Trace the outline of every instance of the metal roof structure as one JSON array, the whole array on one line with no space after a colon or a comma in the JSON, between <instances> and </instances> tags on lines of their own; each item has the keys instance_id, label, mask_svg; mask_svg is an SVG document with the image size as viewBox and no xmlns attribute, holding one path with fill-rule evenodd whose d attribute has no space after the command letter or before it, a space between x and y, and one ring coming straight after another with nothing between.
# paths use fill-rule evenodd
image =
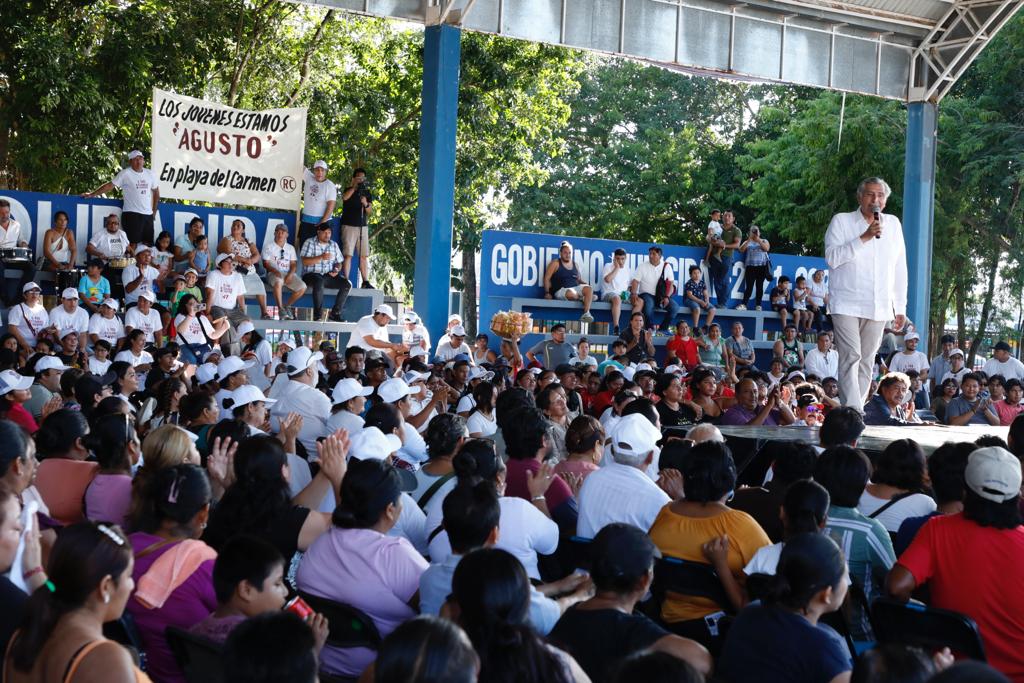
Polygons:
<instances>
[{"instance_id":1,"label":"metal roof structure","mask_svg":"<svg viewBox=\"0 0 1024 683\"><path fill-rule=\"evenodd\" d=\"M634 58L671 69L719 77L805 85L871 95L908 102L939 102L992 38L1023 4L1024 0L668 0L302 0L361 14L395 18L429 25L448 24L471 30Z\"/></svg>"}]
</instances>

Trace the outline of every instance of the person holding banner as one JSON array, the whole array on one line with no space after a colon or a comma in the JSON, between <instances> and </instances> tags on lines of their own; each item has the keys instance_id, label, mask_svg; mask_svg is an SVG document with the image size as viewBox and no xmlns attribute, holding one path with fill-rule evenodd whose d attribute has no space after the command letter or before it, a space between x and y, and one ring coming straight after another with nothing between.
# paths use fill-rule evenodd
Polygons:
<instances>
[{"instance_id":1,"label":"person holding banner","mask_svg":"<svg viewBox=\"0 0 1024 683\"><path fill-rule=\"evenodd\" d=\"M105 183L92 192L82 193L82 197L91 198L108 192L116 187L122 191L123 198L122 219L129 241L133 244L143 243L152 246L154 241L154 217L157 210L160 195L158 177L149 169L145 168L145 158L140 150L132 150L128 155L129 166L121 170L112 180Z\"/></svg>"},{"instance_id":2,"label":"person holding banner","mask_svg":"<svg viewBox=\"0 0 1024 683\"><path fill-rule=\"evenodd\" d=\"M299 245L304 244L307 240L316 236L318 226L330 221L337 202L337 187L333 182L327 179L328 166L324 160L317 160L313 165L313 169L303 168L304 185L303 206L299 231Z\"/></svg>"}]
</instances>

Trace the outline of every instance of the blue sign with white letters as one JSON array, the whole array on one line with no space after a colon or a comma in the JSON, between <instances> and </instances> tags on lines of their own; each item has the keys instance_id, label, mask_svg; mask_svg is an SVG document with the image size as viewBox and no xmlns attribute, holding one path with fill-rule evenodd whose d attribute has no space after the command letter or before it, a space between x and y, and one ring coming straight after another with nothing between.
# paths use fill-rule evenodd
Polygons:
<instances>
[{"instance_id":1,"label":"blue sign with white letters","mask_svg":"<svg viewBox=\"0 0 1024 683\"><path fill-rule=\"evenodd\" d=\"M595 302L599 296L601 275L606 264L610 263L614 249L622 248L627 254L627 267L632 270L648 258L648 250L652 244L592 238L486 229L483 233L480 273L480 329L486 331L495 312L512 309L512 298L544 298L543 281L545 269L551 261L558 258L559 246L563 240L568 240L573 247L574 259L579 268L583 282L595 287ZM689 277L689 268L694 265L702 267L702 275L714 305L714 292L703 260L706 247L667 245L661 245L664 259L672 270L678 287L676 300L681 302L682 286ZM824 258L771 253L773 282L765 285L764 301L767 308L768 294L776 279L785 273L794 281L799 275L808 278L818 269L825 269L827 282L827 266ZM741 254L736 250L730 269L730 308L736 305L743 295L745 270ZM688 310L682 305L680 315ZM579 317L571 314L567 318Z\"/></svg>"},{"instance_id":2,"label":"blue sign with white letters","mask_svg":"<svg viewBox=\"0 0 1024 683\"><path fill-rule=\"evenodd\" d=\"M88 199L73 195L54 194L0 189L0 198L8 200L11 205L11 215L22 227L22 237L31 247L36 258L43 254L43 235L53 224L53 218L57 211L65 211L69 217L69 229L73 232L78 249L78 264L84 263L85 248L91 236L104 229L104 220L109 214L121 214L121 201L118 197ZM172 242L187 232L189 223L195 216L203 220L211 251L215 251L218 239L230 233L230 225L237 219L243 222L247 236L261 248L273 240L274 227L282 223L288 226L290 235L295 236L295 213L276 211L244 210L225 207L191 205L160 201L155 219L154 237L164 230L171 233Z\"/></svg>"}]
</instances>

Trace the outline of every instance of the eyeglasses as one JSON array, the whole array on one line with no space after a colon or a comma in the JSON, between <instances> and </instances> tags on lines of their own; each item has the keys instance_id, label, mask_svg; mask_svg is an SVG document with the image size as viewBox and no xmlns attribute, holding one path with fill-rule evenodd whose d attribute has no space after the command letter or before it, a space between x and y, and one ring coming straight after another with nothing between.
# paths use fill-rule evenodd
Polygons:
<instances>
[{"instance_id":1,"label":"eyeglasses","mask_svg":"<svg viewBox=\"0 0 1024 683\"><path fill-rule=\"evenodd\" d=\"M285 251L282 247L280 250L280 254L279 258L283 259L285 255Z\"/></svg>"}]
</instances>

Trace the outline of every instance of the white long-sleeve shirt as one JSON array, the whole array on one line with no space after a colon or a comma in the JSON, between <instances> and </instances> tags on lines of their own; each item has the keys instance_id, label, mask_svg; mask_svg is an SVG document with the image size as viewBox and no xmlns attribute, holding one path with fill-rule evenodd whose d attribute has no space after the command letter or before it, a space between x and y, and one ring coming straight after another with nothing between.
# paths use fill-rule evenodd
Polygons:
<instances>
[{"instance_id":1,"label":"white long-sleeve shirt","mask_svg":"<svg viewBox=\"0 0 1024 683\"><path fill-rule=\"evenodd\" d=\"M825 237L825 257L829 266L830 313L846 315L877 321L889 321L896 315L906 315L907 277L906 252L901 223L895 216L885 214L881 216L882 233L879 239L871 239L866 242L859 239L869 224L859 210L836 214L831 221Z\"/></svg>"}]
</instances>

